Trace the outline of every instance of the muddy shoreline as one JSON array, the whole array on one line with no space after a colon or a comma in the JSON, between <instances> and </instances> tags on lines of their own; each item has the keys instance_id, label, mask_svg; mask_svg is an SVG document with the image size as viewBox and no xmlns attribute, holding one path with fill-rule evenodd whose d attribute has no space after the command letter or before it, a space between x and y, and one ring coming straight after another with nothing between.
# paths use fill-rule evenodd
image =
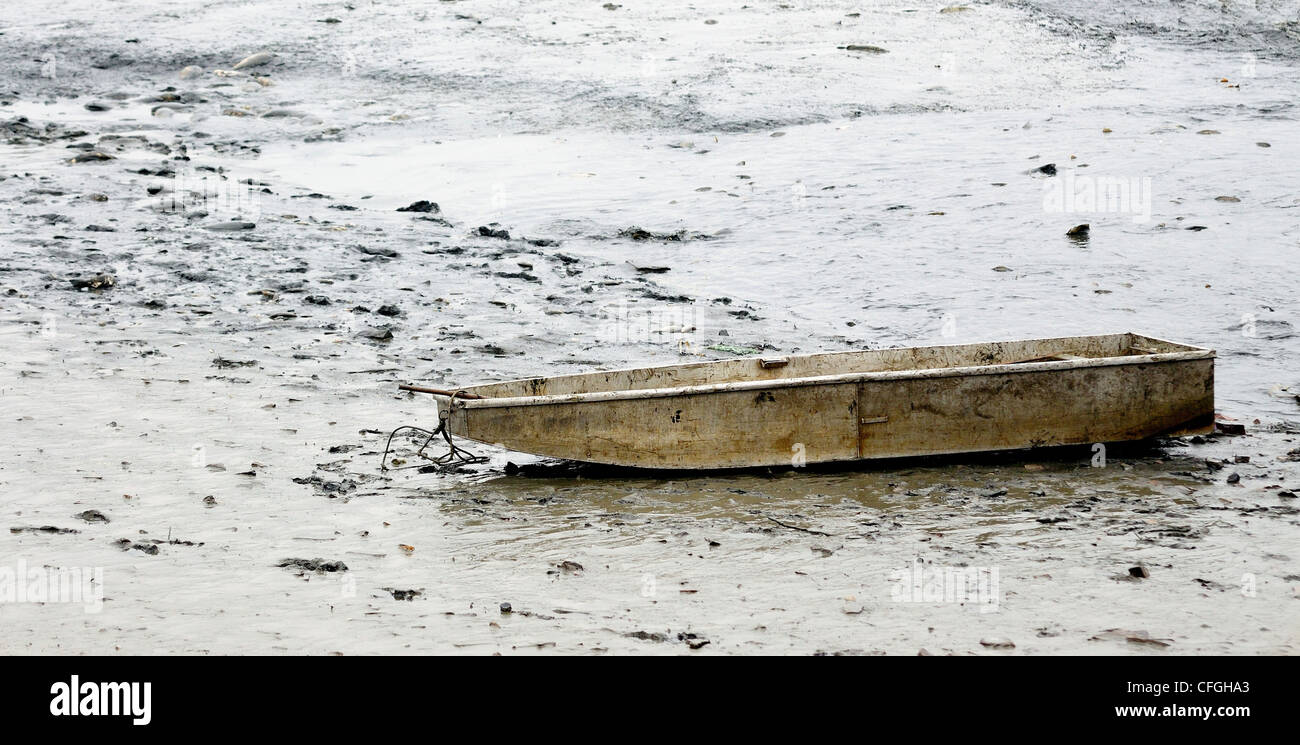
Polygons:
<instances>
[{"instance_id":1,"label":"muddy shoreline","mask_svg":"<svg viewBox=\"0 0 1300 745\"><path fill-rule=\"evenodd\" d=\"M102 609L75 602L0 602L4 654L492 653L787 654L1295 654L1300 443L1294 262L1299 238L1293 103L1300 79L1286 26L1251 14L1214 27L1235 41L1207 46L1167 19L1107 27L1088 10L992 3L940 15L941 6L770 10L711 5L687 12L549 4L515 16L502 5L277 8L220 3L173 12L136 6L92 25L74 2L46 22L0 22L0 340L0 567L102 569ZM486 448L487 463L450 474L379 471L379 457L394 426L434 424L430 400L397 392L399 382L441 386L773 351L787 353L1084 333L1129 330L1217 348L1217 408L1247 432L1112 449L1101 468L1087 449L829 468L690 475L580 469ZM1056 214L1042 208L1045 183L1099 173L1152 180L1149 223L1128 214ZM998 572L994 603L945 599L942 584L963 571L988 579ZM1082 243L1064 233L1083 221L1093 227ZM275 56L236 71L238 62L266 50Z\"/></svg>"}]
</instances>

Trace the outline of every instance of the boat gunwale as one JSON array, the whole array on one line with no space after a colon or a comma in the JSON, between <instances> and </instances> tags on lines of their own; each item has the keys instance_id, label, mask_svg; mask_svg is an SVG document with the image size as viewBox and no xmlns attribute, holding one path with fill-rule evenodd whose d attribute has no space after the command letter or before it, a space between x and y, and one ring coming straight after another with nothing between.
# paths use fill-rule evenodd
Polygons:
<instances>
[{"instance_id":1,"label":"boat gunwale","mask_svg":"<svg viewBox=\"0 0 1300 745\"><path fill-rule=\"evenodd\" d=\"M459 400L464 409L496 408L639 400L765 390L885 381L1060 371L1064 370L1163 363L1216 358L1215 350L1134 334L1142 338L1182 347L1179 351L1132 355L1010 364L1006 363L970 366L884 371L872 371L791 378L779 378L642 389L634 389L534 396L520 396ZM1049 341L1053 339L1031 339L1021 341ZM634 370L650 368L628 368Z\"/></svg>"}]
</instances>

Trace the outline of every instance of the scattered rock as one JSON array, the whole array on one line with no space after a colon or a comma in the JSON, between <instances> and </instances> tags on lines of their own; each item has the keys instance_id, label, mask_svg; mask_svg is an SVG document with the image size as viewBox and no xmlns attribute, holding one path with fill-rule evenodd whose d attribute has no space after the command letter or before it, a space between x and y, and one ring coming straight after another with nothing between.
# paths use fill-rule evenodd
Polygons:
<instances>
[{"instance_id":1,"label":"scattered rock","mask_svg":"<svg viewBox=\"0 0 1300 745\"><path fill-rule=\"evenodd\" d=\"M54 526L47 525L38 527L23 526L19 527L11 527L10 532L14 534L27 533L62 534L76 534L81 532L75 529L65 528L61 528Z\"/></svg>"},{"instance_id":2,"label":"scattered rock","mask_svg":"<svg viewBox=\"0 0 1300 745\"><path fill-rule=\"evenodd\" d=\"M667 641L667 635L655 632L648 632L640 631L628 632L625 636L636 639L661 643Z\"/></svg>"},{"instance_id":3,"label":"scattered rock","mask_svg":"<svg viewBox=\"0 0 1300 745\"><path fill-rule=\"evenodd\" d=\"M115 159L115 157L99 151L87 151L79 154L72 158L69 162L78 164L83 163L102 162Z\"/></svg>"},{"instance_id":4,"label":"scattered rock","mask_svg":"<svg viewBox=\"0 0 1300 745\"><path fill-rule=\"evenodd\" d=\"M108 517L98 510L86 510L76 515L76 517L88 523L109 523L110 521Z\"/></svg>"},{"instance_id":5,"label":"scattered rock","mask_svg":"<svg viewBox=\"0 0 1300 745\"><path fill-rule=\"evenodd\" d=\"M270 52L259 52L244 58L232 67L233 70L240 70L265 65L271 62L276 56Z\"/></svg>"},{"instance_id":6,"label":"scattered rock","mask_svg":"<svg viewBox=\"0 0 1300 745\"><path fill-rule=\"evenodd\" d=\"M1215 421L1215 427L1217 432L1227 435L1236 436L1246 434L1245 426L1241 423L1222 421Z\"/></svg>"},{"instance_id":7,"label":"scattered rock","mask_svg":"<svg viewBox=\"0 0 1300 745\"><path fill-rule=\"evenodd\" d=\"M1149 571L1144 567L1139 565L1128 568L1128 573L1130 577L1141 579L1145 579L1150 577Z\"/></svg>"},{"instance_id":8,"label":"scattered rock","mask_svg":"<svg viewBox=\"0 0 1300 745\"><path fill-rule=\"evenodd\" d=\"M69 280L73 288L78 291L85 290L101 290L111 288L115 286L115 279L112 275L106 274L97 274L89 277L73 278Z\"/></svg>"},{"instance_id":9,"label":"scattered rock","mask_svg":"<svg viewBox=\"0 0 1300 745\"><path fill-rule=\"evenodd\" d=\"M348 571L348 567L341 561L329 561L319 558L310 559L290 558L280 562L275 566L287 568L296 568L301 570L322 573L331 573Z\"/></svg>"},{"instance_id":10,"label":"scattered rock","mask_svg":"<svg viewBox=\"0 0 1300 745\"><path fill-rule=\"evenodd\" d=\"M1151 637L1145 630L1108 629L1090 638L1090 641L1122 640L1132 643L1137 643L1165 647L1170 646L1169 642Z\"/></svg>"},{"instance_id":11,"label":"scattered rock","mask_svg":"<svg viewBox=\"0 0 1300 745\"><path fill-rule=\"evenodd\" d=\"M212 365L220 369L230 369L256 366L257 360L249 360L243 361L226 359L221 357L213 358Z\"/></svg>"},{"instance_id":12,"label":"scattered rock","mask_svg":"<svg viewBox=\"0 0 1300 745\"><path fill-rule=\"evenodd\" d=\"M204 229L216 232L234 232L238 231L251 230L256 227L256 223L247 221L241 221L235 220L216 223L204 226Z\"/></svg>"},{"instance_id":13,"label":"scattered rock","mask_svg":"<svg viewBox=\"0 0 1300 745\"><path fill-rule=\"evenodd\" d=\"M434 202L426 200L419 200L405 207L400 207L395 210L401 212L426 213L432 213L437 214L441 212L438 204Z\"/></svg>"},{"instance_id":14,"label":"scattered rock","mask_svg":"<svg viewBox=\"0 0 1300 745\"><path fill-rule=\"evenodd\" d=\"M124 538L115 542L115 545L124 551L133 549L149 555L158 555L160 550L157 544L151 544L134 542L129 539Z\"/></svg>"}]
</instances>

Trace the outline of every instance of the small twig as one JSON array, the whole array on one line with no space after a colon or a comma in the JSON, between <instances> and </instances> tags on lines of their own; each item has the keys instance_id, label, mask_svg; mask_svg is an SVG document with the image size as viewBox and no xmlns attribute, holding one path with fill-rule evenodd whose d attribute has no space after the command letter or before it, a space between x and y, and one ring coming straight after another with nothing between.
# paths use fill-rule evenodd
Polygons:
<instances>
[{"instance_id":1,"label":"small twig","mask_svg":"<svg viewBox=\"0 0 1300 745\"><path fill-rule=\"evenodd\" d=\"M769 516L764 516L769 520L783 527L820 536L830 537L834 537L832 534L805 528L783 522Z\"/></svg>"}]
</instances>

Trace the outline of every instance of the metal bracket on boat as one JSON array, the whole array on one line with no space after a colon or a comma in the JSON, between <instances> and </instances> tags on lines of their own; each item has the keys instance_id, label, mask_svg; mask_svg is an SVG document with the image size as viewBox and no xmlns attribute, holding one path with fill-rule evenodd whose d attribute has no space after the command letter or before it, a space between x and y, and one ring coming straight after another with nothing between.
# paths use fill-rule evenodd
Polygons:
<instances>
[{"instance_id":1,"label":"metal bracket on boat","mask_svg":"<svg viewBox=\"0 0 1300 745\"><path fill-rule=\"evenodd\" d=\"M454 392L429 389L422 389L411 386L398 386L404 390L433 393L448 396L450 400L446 409L439 412L439 423L437 429L429 430L410 425L399 426L390 433L381 462L381 470L401 470L424 467L425 463L406 466L392 467L388 465L392 442L399 432L406 431L427 435L424 442L416 452L416 456L426 459L437 469L442 470L461 465L486 462L488 458L484 456L479 456L455 444L452 439L448 425L450 417L455 410L464 408L463 399L482 397L459 390ZM441 435L448 448L448 452L436 457L425 454L425 450L437 435Z\"/></svg>"}]
</instances>

